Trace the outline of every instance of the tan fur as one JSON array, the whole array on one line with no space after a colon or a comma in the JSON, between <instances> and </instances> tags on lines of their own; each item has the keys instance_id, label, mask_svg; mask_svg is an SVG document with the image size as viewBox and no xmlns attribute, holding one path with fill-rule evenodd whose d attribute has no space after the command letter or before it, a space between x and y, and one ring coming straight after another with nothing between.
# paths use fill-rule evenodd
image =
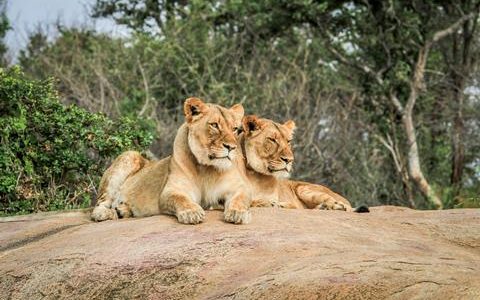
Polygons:
<instances>
[{"instance_id":1,"label":"tan fur","mask_svg":"<svg viewBox=\"0 0 480 300\"><path fill-rule=\"evenodd\" d=\"M119 204L120 194L119 196L120 189L129 176L133 175L143 168L148 162L137 151L128 151L121 154L104 173L100 183L97 204L92 213L92 219L99 221L118 218L115 209Z\"/></svg>"},{"instance_id":2,"label":"tan fur","mask_svg":"<svg viewBox=\"0 0 480 300\"><path fill-rule=\"evenodd\" d=\"M244 131L240 139L243 153L246 158L247 174L252 187L254 197L251 206L275 206L287 208L297 208L342 210L351 211L352 207L348 200L324 186L320 185L286 179L290 175L294 158L290 143L293 137L295 126L293 121L288 121L282 125L267 119L261 119L255 116L246 116L243 121Z\"/></svg>"},{"instance_id":3,"label":"tan fur","mask_svg":"<svg viewBox=\"0 0 480 300\"><path fill-rule=\"evenodd\" d=\"M204 209L224 202L224 221L238 224L247 223L250 218L249 208L251 199L250 190L245 172L243 157L239 151L236 129L242 126L243 109L242 105L234 105L230 110L217 105L205 103L197 98L190 98L185 101L184 110L186 122L179 128L174 143L172 156L159 161L147 161L135 152L121 155L104 174L100 188L100 200L92 214L93 219L99 221L107 219L116 212L121 217L133 216L137 217L164 214L175 215L180 223L197 224L203 221L205 217Z\"/></svg>"}]
</instances>

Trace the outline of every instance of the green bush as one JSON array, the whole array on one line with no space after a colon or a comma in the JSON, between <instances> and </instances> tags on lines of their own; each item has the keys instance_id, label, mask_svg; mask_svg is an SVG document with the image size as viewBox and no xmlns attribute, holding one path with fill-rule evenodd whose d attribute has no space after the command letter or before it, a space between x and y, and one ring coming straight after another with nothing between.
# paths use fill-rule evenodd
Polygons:
<instances>
[{"instance_id":1,"label":"green bush","mask_svg":"<svg viewBox=\"0 0 480 300\"><path fill-rule=\"evenodd\" d=\"M85 207L89 205L103 171L111 159L123 151L130 149L144 149L152 143L153 136L148 128L131 119L124 118L114 121L100 114L93 114L75 105L65 106L60 103L52 80L42 81L34 81L26 79L18 67L7 70L0 69L0 215L16 214L59 209Z\"/></svg>"}]
</instances>

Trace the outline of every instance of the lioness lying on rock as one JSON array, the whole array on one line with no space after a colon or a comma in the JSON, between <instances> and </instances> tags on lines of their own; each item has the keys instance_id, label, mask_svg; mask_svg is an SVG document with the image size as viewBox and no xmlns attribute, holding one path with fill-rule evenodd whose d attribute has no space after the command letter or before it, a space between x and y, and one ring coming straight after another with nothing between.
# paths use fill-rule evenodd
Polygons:
<instances>
[{"instance_id":1,"label":"lioness lying on rock","mask_svg":"<svg viewBox=\"0 0 480 300\"><path fill-rule=\"evenodd\" d=\"M321 185L289 180L294 158L290 143L293 137L295 126L294 122L290 120L282 124L266 119L261 119L256 116L252 115L244 117L243 124L244 133L240 136L242 152L246 160L247 177L253 189L253 199L252 206L277 206L285 208L298 208L321 209L353 211L350 202L340 195ZM353 210L360 213L368 211L367 206L361 206Z\"/></svg>"},{"instance_id":2,"label":"lioness lying on rock","mask_svg":"<svg viewBox=\"0 0 480 300\"><path fill-rule=\"evenodd\" d=\"M99 221L121 217L133 216L137 217L155 215L160 213L175 215L180 223L195 224L202 222L206 216L203 208L218 205L220 201L224 206L224 221L239 224L248 222L250 218L249 210L251 199L251 190L246 177L242 155L238 155L238 137L244 112L243 107L238 104L229 109L217 105L205 103L198 98L188 98L184 104L184 112L186 121L179 129L175 138L172 155L159 161L147 161L138 152L128 151L119 156L107 170L103 176L100 184L98 202L92 213L92 219Z\"/></svg>"}]
</instances>

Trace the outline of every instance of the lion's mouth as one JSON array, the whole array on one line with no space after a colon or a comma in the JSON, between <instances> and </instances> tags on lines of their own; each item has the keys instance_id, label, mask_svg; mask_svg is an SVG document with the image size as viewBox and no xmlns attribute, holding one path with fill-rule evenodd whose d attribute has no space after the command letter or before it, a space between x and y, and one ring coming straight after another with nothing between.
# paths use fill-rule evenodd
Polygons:
<instances>
[{"instance_id":1,"label":"lion's mouth","mask_svg":"<svg viewBox=\"0 0 480 300\"><path fill-rule=\"evenodd\" d=\"M218 157L212 154L208 155L208 156L210 160L225 159L231 160L231 158L227 155L228 156Z\"/></svg>"},{"instance_id":2,"label":"lion's mouth","mask_svg":"<svg viewBox=\"0 0 480 300\"><path fill-rule=\"evenodd\" d=\"M268 171L272 173L284 171L288 173L289 173L289 170L286 168L278 169L274 169L270 167L268 167Z\"/></svg>"}]
</instances>

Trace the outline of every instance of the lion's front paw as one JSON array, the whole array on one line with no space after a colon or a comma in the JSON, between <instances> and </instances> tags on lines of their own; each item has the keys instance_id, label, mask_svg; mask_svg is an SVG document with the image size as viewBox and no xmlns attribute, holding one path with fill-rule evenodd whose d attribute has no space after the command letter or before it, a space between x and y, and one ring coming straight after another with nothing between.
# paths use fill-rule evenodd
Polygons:
<instances>
[{"instance_id":1,"label":"lion's front paw","mask_svg":"<svg viewBox=\"0 0 480 300\"><path fill-rule=\"evenodd\" d=\"M179 222L185 224L198 224L204 221L205 217L205 212L199 205L195 204L196 206L194 207L177 211L176 215Z\"/></svg>"},{"instance_id":2,"label":"lion's front paw","mask_svg":"<svg viewBox=\"0 0 480 300\"><path fill-rule=\"evenodd\" d=\"M274 201L273 200L270 204L271 207L278 208L282 208L284 207L282 203L280 202Z\"/></svg>"},{"instance_id":3,"label":"lion's front paw","mask_svg":"<svg viewBox=\"0 0 480 300\"><path fill-rule=\"evenodd\" d=\"M93 210L91 215L91 219L95 221L99 222L107 220L115 220L118 218L117 214L115 210L104 206L102 205L97 205Z\"/></svg>"},{"instance_id":4,"label":"lion's front paw","mask_svg":"<svg viewBox=\"0 0 480 300\"><path fill-rule=\"evenodd\" d=\"M275 202L270 201L261 199L255 199L254 201L253 199L250 205L252 207L275 207Z\"/></svg>"},{"instance_id":5,"label":"lion's front paw","mask_svg":"<svg viewBox=\"0 0 480 300\"><path fill-rule=\"evenodd\" d=\"M127 204L124 203L120 203L119 205L115 207L116 214L118 215L118 218L128 218L132 217L132 212L130 208Z\"/></svg>"},{"instance_id":6,"label":"lion's front paw","mask_svg":"<svg viewBox=\"0 0 480 300\"><path fill-rule=\"evenodd\" d=\"M315 207L316 209L325 210L338 210L347 211L347 205L337 201L331 200L332 201L327 201L323 203L318 205Z\"/></svg>"},{"instance_id":7,"label":"lion's front paw","mask_svg":"<svg viewBox=\"0 0 480 300\"><path fill-rule=\"evenodd\" d=\"M249 210L244 210L227 209L224 213L224 220L227 222L237 224L245 224L249 223L251 219L251 215Z\"/></svg>"}]
</instances>

